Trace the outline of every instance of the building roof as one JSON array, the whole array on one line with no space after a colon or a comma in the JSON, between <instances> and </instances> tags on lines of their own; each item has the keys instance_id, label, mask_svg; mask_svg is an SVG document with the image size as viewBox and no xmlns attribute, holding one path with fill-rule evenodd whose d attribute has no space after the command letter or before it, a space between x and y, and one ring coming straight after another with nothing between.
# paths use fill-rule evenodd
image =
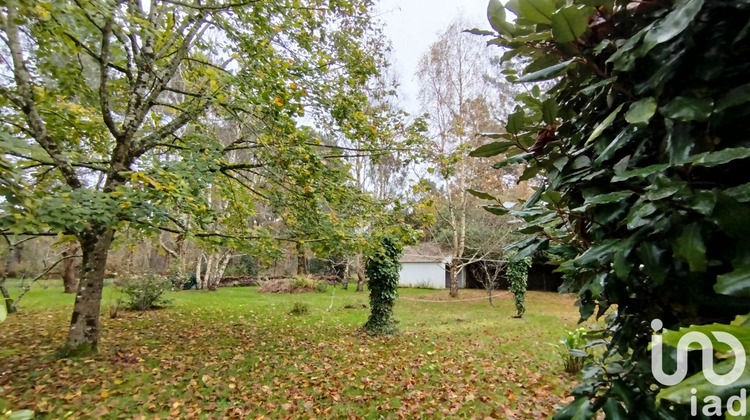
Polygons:
<instances>
[{"instance_id":1,"label":"building roof","mask_svg":"<svg viewBox=\"0 0 750 420\"><path fill-rule=\"evenodd\" d=\"M430 242L424 243L417 246L408 246L404 248L403 254L400 260L401 263L438 263L449 262L451 259L450 255L442 250L438 244Z\"/></svg>"}]
</instances>

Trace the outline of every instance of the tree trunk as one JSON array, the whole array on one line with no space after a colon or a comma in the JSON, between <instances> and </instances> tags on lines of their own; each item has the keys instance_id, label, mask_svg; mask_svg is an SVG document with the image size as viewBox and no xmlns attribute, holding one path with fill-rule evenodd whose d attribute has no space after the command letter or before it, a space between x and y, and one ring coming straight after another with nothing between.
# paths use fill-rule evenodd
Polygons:
<instances>
[{"instance_id":1,"label":"tree trunk","mask_svg":"<svg viewBox=\"0 0 750 420\"><path fill-rule=\"evenodd\" d=\"M82 252L81 277L78 288L66 345L63 349L62 356L75 356L93 353L97 350L99 334L99 318L104 276L109 249L115 233L114 229L106 229L102 228L89 230L78 237Z\"/></svg>"},{"instance_id":2,"label":"tree trunk","mask_svg":"<svg viewBox=\"0 0 750 420\"><path fill-rule=\"evenodd\" d=\"M64 293L69 294L75 293L78 286L76 274L76 259L72 258L67 258L62 263L62 276L64 287ZM74 243L69 245L62 253L63 257L66 257L71 255L75 255L78 250L78 245Z\"/></svg>"},{"instance_id":3,"label":"tree trunk","mask_svg":"<svg viewBox=\"0 0 750 420\"><path fill-rule=\"evenodd\" d=\"M307 273L305 250L304 246L302 242L298 242L296 247L297 253L297 275L306 275Z\"/></svg>"},{"instance_id":4,"label":"tree trunk","mask_svg":"<svg viewBox=\"0 0 750 420\"><path fill-rule=\"evenodd\" d=\"M365 271L364 262L362 256L358 254L357 261L357 275L358 279L356 292L364 292L365 275Z\"/></svg>"},{"instance_id":5,"label":"tree trunk","mask_svg":"<svg viewBox=\"0 0 750 420\"><path fill-rule=\"evenodd\" d=\"M233 255L229 254L224 256L224 257L220 264L217 262L217 266L215 271L211 277L209 287L209 291L216 291L220 283L224 273L229 263L233 257Z\"/></svg>"},{"instance_id":6,"label":"tree trunk","mask_svg":"<svg viewBox=\"0 0 750 420\"><path fill-rule=\"evenodd\" d=\"M450 296L456 298L454 297L458 297L458 290L459 286L458 281L458 265L454 260L450 264Z\"/></svg>"},{"instance_id":7,"label":"tree trunk","mask_svg":"<svg viewBox=\"0 0 750 420\"><path fill-rule=\"evenodd\" d=\"M345 262L345 264L342 282L342 287L344 290L348 290L349 279L350 273L350 265L348 257Z\"/></svg>"},{"instance_id":8,"label":"tree trunk","mask_svg":"<svg viewBox=\"0 0 750 420\"><path fill-rule=\"evenodd\" d=\"M6 308L7 313L11 314L16 312L16 309L10 296L5 283L5 277L0 282L0 292L2 296L3 302Z\"/></svg>"},{"instance_id":9,"label":"tree trunk","mask_svg":"<svg viewBox=\"0 0 750 420\"><path fill-rule=\"evenodd\" d=\"M6 282L11 266L14 253L14 244L6 237L7 242L8 240L9 250L8 257L6 260L5 268L0 279L0 293L2 294L3 302L6 307L7 313L11 314L16 312L16 308L10 296L6 286Z\"/></svg>"},{"instance_id":10,"label":"tree trunk","mask_svg":"<svg viewBox=\"0 0 750 420\"><path fill-rule=\"evenodd\" d=\"M195 272L196 280L196 287L195 285L196 290L200 290L201 288L201 269L203 257L202 253L201 255L198 256L198 260L196 266Z\"/></svg>"}]
</instances>

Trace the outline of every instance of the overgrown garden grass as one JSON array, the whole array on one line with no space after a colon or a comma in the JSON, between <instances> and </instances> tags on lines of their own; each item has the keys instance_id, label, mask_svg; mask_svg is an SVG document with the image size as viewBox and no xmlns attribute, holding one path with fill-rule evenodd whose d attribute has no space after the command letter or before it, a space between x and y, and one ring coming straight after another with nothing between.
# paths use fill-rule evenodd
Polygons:
<instances>
[{"instance_id":1,"label":"overgrown garden grass","mask_svg":"<svg viewBox=\"0 0 750 420\"><path fill-rule=\"evenodd\" d=\"M143 312L119 311L118 317L110 320L106 306L116 302L117 290L105 287L100 354L89 359L55 360L53 351L64 341L74 296L63 295L59 283L50 281L47 289L36 287L24 298L18 314L10 316L0 329L0 413L5 406L33 409L44 418L79 418L119 416L126 418L317 417L447 417L544 418L561 405L575 378L565 375L558 355L548 343L556 343L563 331L575 327L578 314L571 297L550 293L530 292L525 319L510 319L515 312L512 295L500 292L493 308L485 301L421 302L414 299L441 300L447 292L402 288L394 310L400 332L395 336L372 338L358 330L368 318L368 294L336 289L333 311L329 312L330 292L293 295L256 293L256 288L223 288L215 292L172 292L166 297L174 302L168 308ZM311 310L305 315L288 315L295 302L305 302ZM461 291L461 298L481 297L483 291Z\"/></svg>"}]
</instances>

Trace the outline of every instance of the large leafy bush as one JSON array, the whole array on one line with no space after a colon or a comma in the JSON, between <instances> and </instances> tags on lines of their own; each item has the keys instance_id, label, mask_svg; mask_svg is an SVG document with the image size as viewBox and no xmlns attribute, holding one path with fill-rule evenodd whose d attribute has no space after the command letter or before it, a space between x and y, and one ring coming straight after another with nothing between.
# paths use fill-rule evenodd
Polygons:
<instances>
[{"instance_id":1,"label":"large leafy bush","mask_svg":"<svg viewBox=\"0 0 750 420\"><path fill-rule=\"evenodd\" d=\"M518 244L518 259L543 249L558 257L565 280L564 289L578 294L582 320L601 315L614 304L617 310L608 318L609 345L599 363L585 373L586 380L574 391L575 402L559 413L556 418L591 418L601 409L610 418L687 418L690 411L683 394L660 390L650 370L651 319L661 319L666 329L718 323L747 339L747 325L734 317L750 312L750 186L748 174L750 151L750 0L671 0L633 2L616 0L509 0L504 8L498 0L491 0L488 15L493 28L491 43L507 48L503 60L523 64L507 67L508 78L517 82L553 81L547 93L535 86L517 98L522 104L510 115L505 132L492 136L496 140L473 153L481 157L505 153L509 158L495 166L528 162L522 180L542 174L544 181L533 196L512 214L527 221L521 232L535 235ZM505 20L507 10L518 16L513 24ZM700 360L692 361L689 373L698 372ZM494 213L504 213L502 206L488 206ZM697 375L689 380L706 385ZM726 391L704 387L703 392Z\"/></svg>"}]
</instances>

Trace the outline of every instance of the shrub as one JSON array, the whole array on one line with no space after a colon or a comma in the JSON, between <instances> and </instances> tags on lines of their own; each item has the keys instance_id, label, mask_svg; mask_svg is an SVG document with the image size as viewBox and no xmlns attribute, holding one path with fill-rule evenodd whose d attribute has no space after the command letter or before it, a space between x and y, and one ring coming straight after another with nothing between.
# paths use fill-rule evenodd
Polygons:
<instances>
[{"instance_id":1,"label":"shrub","mask_svg":"<svg viewBox=\"0 0 750 420\"><path fill-rule=\"evenodd\" d=\"M565 372L572 374L576 374L581 371L587 361L591 360L593 357L586 347L587 343L587 330L583 327L567 332L555 347L556 347L563 362Z\"/></svg>"},{"instance_id":2,"label":"shrub","mask_svg":"<svg viewBox=\"0 0 750 420\"><path fill-rule=\"evenodd\" d=\"M163 297L165 292L171 289L171 282L167 279L150 273L140 277L130 277L121 281L118 287L125 296L124 302L126 307L133 310L144 310L156 308L163 306L170 302Z\"/></svg>"},{"instance_id":3,"label":"shrub","mask_svg":"<svg viewBox=\"0 0 750 420\"><path fill-rule=\"evenodd\" d=\"M310 312L308 304L300 302L295 302L292 307L292 308L289 313L291 315L295 315L295 316L308 314Z\"/></svg>"},{"instance_id":4,"label":"shrub","mask_svg":"<svg viewBox=\"0 0 750 420\"><path fill-rule=\"evenodd\" d=\"M509 117L505 132L472 154L486 157L504 154L507 158L493 164L495 168L527 161L522 179L542 178L535 194L511 213L526 220L522 233L537 233L516 245L525 257L546 249L557 257L565 281L563 291L577 293L581 320L602 316L612 305L617 307L607 326L613 333L608 347L574 393L575 401L555 415L556 419L597 418L604 409L608 418L689 418L691 387L700 390L696 400L708 402L707 395L731 397L729 390L708 385L698 362L688 365L689 380L665 389L651 373L652 354L648 346L656 325L662 328L664 343L687 332L681 329L694 325L735 334L750 346L742 320L750 310L748 268L750 257L750 188L747 169L750 163L748 77L750 69L749 2L733 0L645 1L580 0L560 1L513 0L504 4L518 17L513 24L506 21L506 12L500 0L491 0L488 15L497 34L489 43L506 47L505 58L515 60L506 70L511 82L544 82L515 97L520 104ZM497 205L489 208L496 214L508 211ZM555 85L545 93L540 88Z\"/></svg>"},{"instance_id":5,"label":"shrub","mask_svg":"<svg viewBox=\"0 0 750 420\"><path fill-rule=\"evenodd\" d=\"M315 285L316 292L323 293L325 293L327 290L328 284L324 281L317 281L316 286Z\"/></svg>"}]
</instances>

